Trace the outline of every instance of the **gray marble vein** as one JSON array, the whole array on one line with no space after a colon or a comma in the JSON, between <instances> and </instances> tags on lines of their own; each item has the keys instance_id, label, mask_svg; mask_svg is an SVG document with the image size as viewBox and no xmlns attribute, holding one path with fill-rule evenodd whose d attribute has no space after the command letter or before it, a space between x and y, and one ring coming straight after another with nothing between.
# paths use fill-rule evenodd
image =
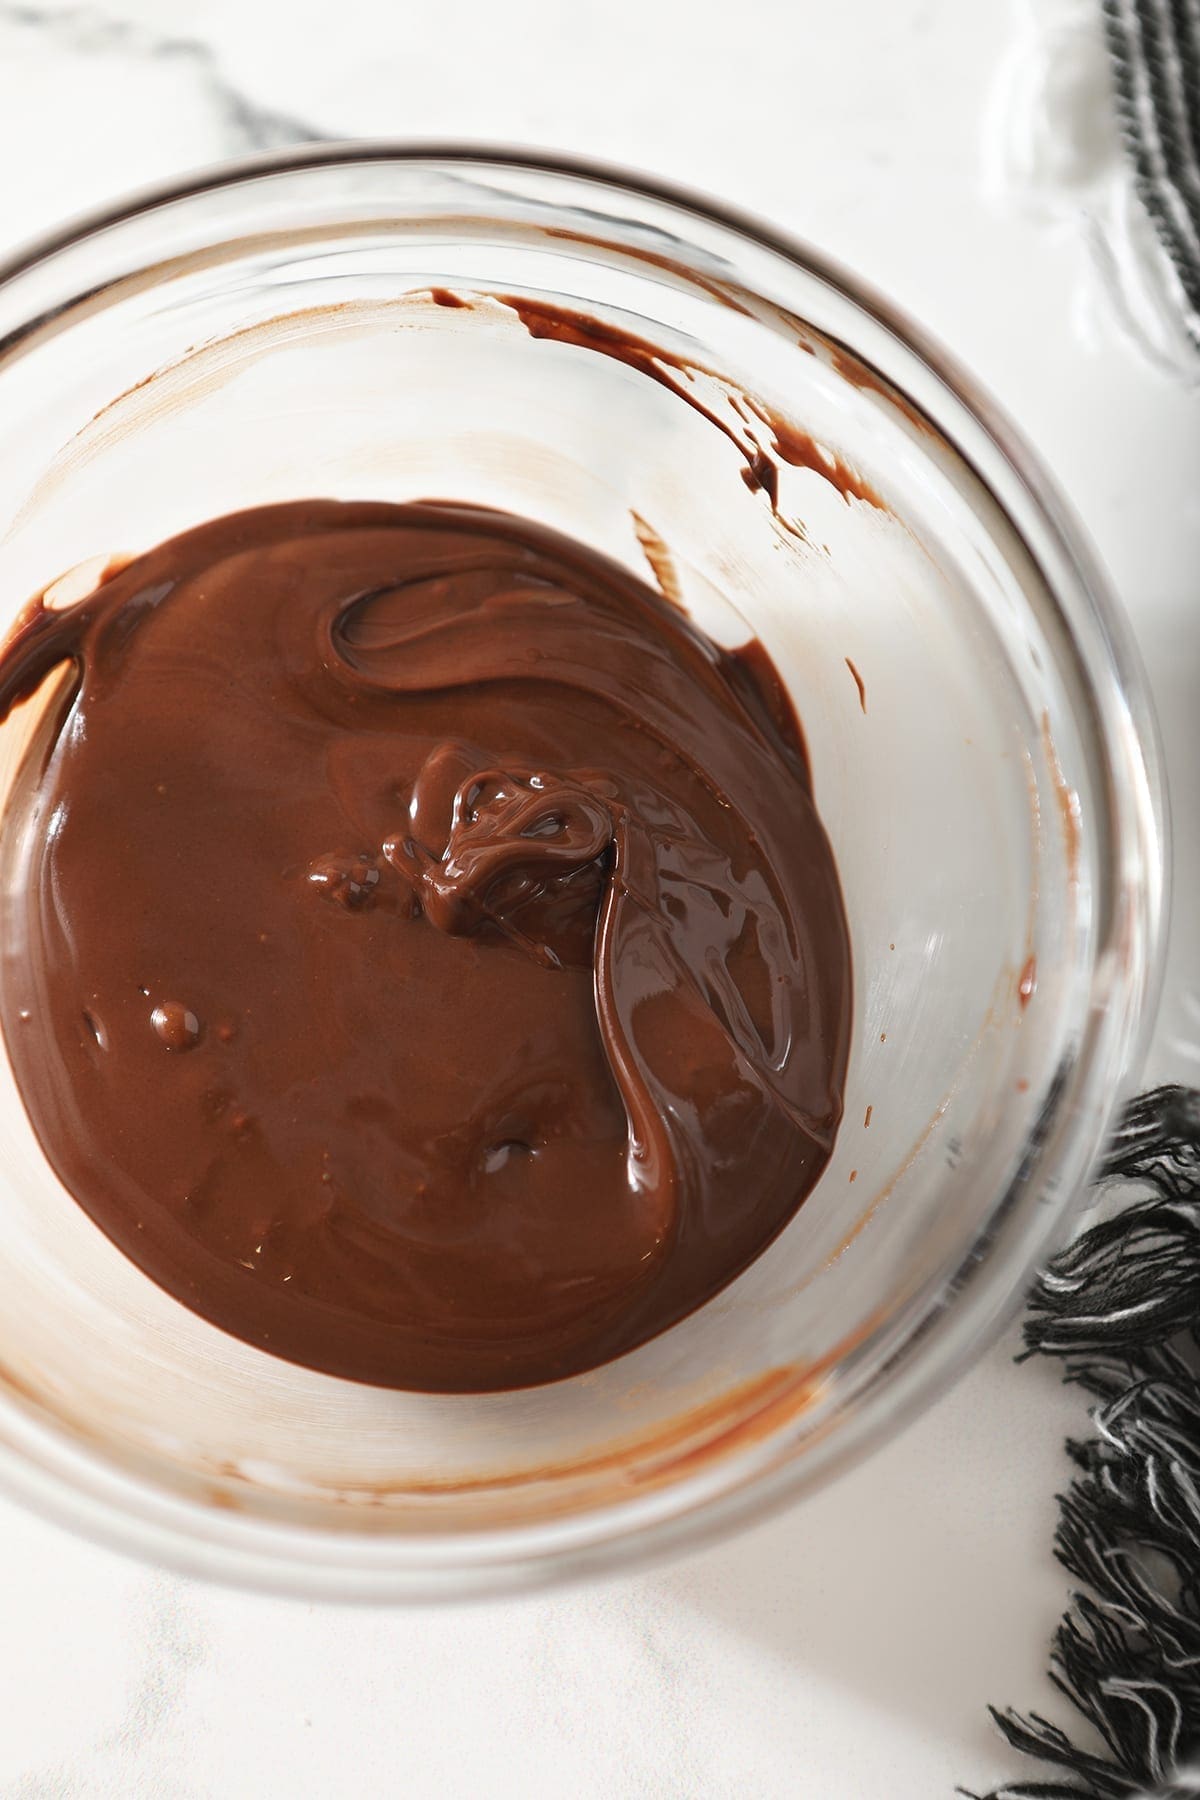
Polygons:
<instances>
[{"instance_id":1,"label":"gray marble vein","mask_svg":"<svg viewBox=\"0 0 1200 1800\"><path fill-rule=\"evenodd\" d=\"M80 1757L27 1772L2 1790L3 1800L100 1800L100 1796L125 1799L135 1793L179 1800L202 1800L203 1791L182 1768L177 1739L191 1675L205 1660L205 1649L186 1603L187 1584L161 1571L147 1577L128 1627L138 1650L123 1716Z\"/></svg>"},{"instance_id":2,"label":"gray marble vein","mask_svg":"<svg viewBox=\"0 0 1200 1800\"><path fill-rule=\"evenodd\" d=\"M213 48L198 37L156 31L93 6L54 7L23 3L19 0L0 0L0 25L37 32L59 50L80 55L115 53L162 62L179 61L193 69L228 135L230 154L293 144L321 141L326 134L311 122L257 102L230 80Z\"/></svg>"}]
</instances>

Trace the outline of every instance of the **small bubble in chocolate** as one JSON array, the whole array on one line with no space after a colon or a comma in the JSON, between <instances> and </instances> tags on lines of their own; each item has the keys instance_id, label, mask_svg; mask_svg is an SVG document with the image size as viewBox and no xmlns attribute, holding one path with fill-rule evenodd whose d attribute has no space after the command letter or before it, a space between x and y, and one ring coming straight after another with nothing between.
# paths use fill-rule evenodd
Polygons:
<instances>
[{"instance_id":1,"label":"small bubble in chocolate","mask_svg":"<svg viewBox=\"0 0 1200 1800\"><path fill-rule=\"evenodd\" d=\"M150 1016L151 1024L156 1034L168 1049L178 1052L189 1050L197 1044L201 1035L201 1027L197 1016L181 1002L169 1001L153 1007Z\"/></svg>"}]
</instances>

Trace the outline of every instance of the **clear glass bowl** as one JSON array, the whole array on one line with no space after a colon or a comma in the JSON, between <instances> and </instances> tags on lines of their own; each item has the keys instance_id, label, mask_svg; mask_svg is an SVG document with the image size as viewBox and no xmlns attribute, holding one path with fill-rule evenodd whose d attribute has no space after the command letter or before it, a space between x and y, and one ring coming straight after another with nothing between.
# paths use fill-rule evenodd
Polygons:
<instances>
[{"instance_id":1,"label":"clear glass bowl","mask_svg":"<svg viewBox=\"0 0 1200 1800\"><path fill-rule=\"evenodd\" d=\"M360 1387L290 1366L223 1335L157 1290L107 1242L49 1172L6 1068L0 1078L0 1479L39 1509L112 1542L202 1573L300 1593L391 1600L506 1590L692 1545L794 1498L894 1430L954 1378L1017 1305L1031 1270L1062 1235L1134 1064L1154 997L1164 902L1163 807L1145 700L1125 630L1076 528L1037 461L966 375L861 284L765 226L647 182L546 158L472 149L348 145L231 167L140 199L34 247L0 269L0 624L71 565L139 549L221 511L282 498L452 496L507 507L577 535L644 573L665 554L688 606L721 639L760 635L791 686L809 741L819 806L835 847L853 932L857 993L846 1115L832 1166L792 1223L755 1265L690 1320L596 1373L513 1396L421 1396ZM747 395L807 432L872 484L887 510L843 495L818 466L782 468L778 519L740 479L735 437L747 426ZM496 295L530 295L620 323L693 369L684 395L597 350L532 338ZM37 723L34 704L0 732L0 794ZM433 287L478 298L469 309L433 304Z\"/></svg>"}]
</instances>

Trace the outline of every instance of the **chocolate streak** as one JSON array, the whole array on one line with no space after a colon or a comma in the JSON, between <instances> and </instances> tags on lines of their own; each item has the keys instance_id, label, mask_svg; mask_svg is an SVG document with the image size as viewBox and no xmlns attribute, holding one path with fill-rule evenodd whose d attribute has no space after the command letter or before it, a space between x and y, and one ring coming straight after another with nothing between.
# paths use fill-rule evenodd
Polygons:
<instances>
[{"instance_id":1,"label":"chocolate streak","mask_svg":"<svg viewBox=\"0 0 1200 1800\"><path fill-rule=\"evenodd\" d=\"M789 1221L827 1162L840 1118L851 988L848 936L832 854L815 810L802 739L783 686L759 645L723 652L636 578L581 547L507 515L441 503L401 506L313 501L246 512L200 527L140 557L71 609L30 611L0 659L0 713L72 662L18 778L4 824L4 971L0 1016L19 1086L48 1159L96 1223L149 1275L189 1307L243 1339L311 1367L369 1382L434 1391L503 1390L575 1374L644 1342L728 1284Z\"/></svg>"}]
</instances>

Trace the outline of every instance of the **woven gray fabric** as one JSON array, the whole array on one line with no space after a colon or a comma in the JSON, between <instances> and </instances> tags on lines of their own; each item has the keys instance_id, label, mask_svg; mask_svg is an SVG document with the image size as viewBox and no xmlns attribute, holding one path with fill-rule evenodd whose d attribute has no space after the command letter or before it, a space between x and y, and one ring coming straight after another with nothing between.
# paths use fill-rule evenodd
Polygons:
<instances>
[{"instance_id":1,"label":"woven gray fabric","mask_svg":"<svg viewBox=\"0 0 1200 1800\"><path fill-rule=\"evenodd\" d=\"M1025 1331L1027 1353L1062 1358L1066 1378L1093 1397L1092 1435L1067 1444L1075 1475L1060 1499L1055 1551L1074 1589L1052 1645L1050 1678L1083 1727L1073 1731L1035 1713L993 1709L993 1718L1014 1748L1049 1767L1050 1774L1016 1779L991 1793L988 1800L1200 1800L1200 1340L1200 1092L1173 1086L1144 1095L1129 1107L1100 1174L1114 1210L1057 1256L1035 1287Z\"/></svg>"},{"instance_id":2,"label":"woven gray fabric","mask_svg":"<svg viewBox=\"0 0 1200 1800\"><path fill-rule=\"evenodd\" d=\"M1102 0L1106 36L1112 64L1115 100L1123 139L1139 194L1177 277L1181 312L1190 339L1200 353L1200 0Z\"/></svg>"}]
</instances>

